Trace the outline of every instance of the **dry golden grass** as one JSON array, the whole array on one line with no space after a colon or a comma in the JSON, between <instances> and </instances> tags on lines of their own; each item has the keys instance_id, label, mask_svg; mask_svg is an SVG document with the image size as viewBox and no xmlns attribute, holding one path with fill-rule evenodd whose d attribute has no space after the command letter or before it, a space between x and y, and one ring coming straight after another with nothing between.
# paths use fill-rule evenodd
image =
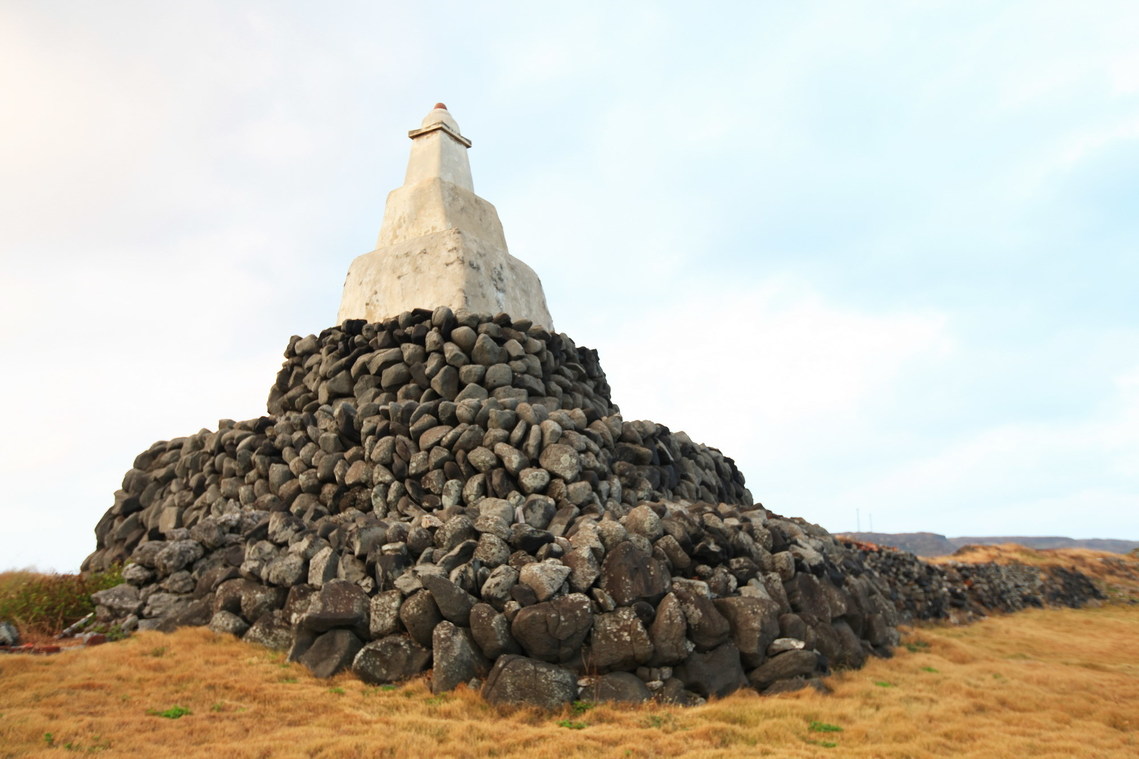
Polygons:
<instances>
[{"instance_id":1,"label":"dry golden grass","mask_svg":"<svg viewBox=\"0 0 1139 759\"><path fill-rule=\"evenodd\" d=\"M434 698L421 681L395 689L371 688L347 675L320 682L280 655L198 628L170 634L144 633L122 642L45 657L11 655L0 658L0 756L55 756L74 751L96 751L110 756L261 757L648 757L825 756L878 757L1134 757L1139 752L1139 606L1111 605L1085 610L1037 610L988 619L967 627L926 627L908 632L896 656L829 679L833 695L805 692L765 698L744 693L697 708L599 706L579 714L495 709L467 690ZM191 711L175 720L154 713L178 707ZM822 722L842 731L819 731Z\"/></svg>"}]
</instances>

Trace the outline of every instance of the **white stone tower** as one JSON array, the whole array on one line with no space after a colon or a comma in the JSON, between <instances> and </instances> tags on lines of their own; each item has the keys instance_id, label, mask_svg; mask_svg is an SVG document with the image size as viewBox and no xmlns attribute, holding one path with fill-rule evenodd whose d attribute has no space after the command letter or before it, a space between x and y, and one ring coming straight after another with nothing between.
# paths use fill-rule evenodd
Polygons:
<instances>
[{"instance_id":1,"label":"white stone tower","mask_svg":"<svg viewBox=\"0 0 1139 759\"><path fill-rule=\"evenodd\" d=\"M525 319L552 331L553 327L540 281L531 268L508 253L502 226L494 206L475 194L466 150L472 145L441 102L423 120L421 128L408 132L413 144L403 186L389 193L376 249L355 259L348 270L337 322L351 319L378 321L418 307L431 309L440 306L492 314L504 312L516 320Z\"/></svg>"}]
</instances>

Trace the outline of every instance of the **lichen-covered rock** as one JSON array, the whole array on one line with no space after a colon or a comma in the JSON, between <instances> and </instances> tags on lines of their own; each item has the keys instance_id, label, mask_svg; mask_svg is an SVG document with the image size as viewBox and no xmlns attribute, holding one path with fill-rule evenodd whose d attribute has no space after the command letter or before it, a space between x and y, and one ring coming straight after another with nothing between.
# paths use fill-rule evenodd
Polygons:
<instances>
[{"instance_id":1,"label":"lichen-covered rock","mask_svg":"<svg viewBox=\"0 0 1139 759\"><path fill-rule=\"evenodd\" d=\"M779 636L779 626L778 617L780 610L779 604L769 598L738 596L718 599L714 600L714 606L728 622L731 632L731 637L739 652L744 665L748 667L755 667L760 665L765 657L768 646Z\"/></svg>"},{"instance_id":2,"label":"lichen-covered rock","mask_svg":"<svg viewBox=\"0 0 1139 759\"><path fill-rule=\"evenodd\" d=\"M211 618L208 627L211 631L219 633L229 634L239 637L243 636L248 630L250 626L245 620L236 614L223 610L214 613Z\"/></svg>"},{"instance_id":3,"label":"lichen-covered rock","mask_svg":"<svg viewBox=\"0 0 1139 759\"><path fill-rule=\"evenodd\" d=\"M97 617L102 621L107 621L118 618L123 618L137 613L141 610L143 602L139 593L138 588L126 583L93 593L91 599L96 605Z\"/></svg>"},{"instance_id":4,"label":"lichen-covered rock","mask_svg":"<svg viewBox=\"0 0 1139 759\"><path fill-rule=\"evenodd\" d=\"M435 627L432 644L433 664L431 685L433 693L439 693L451 690L461 683L465 683L479 676L485 676L489 668L488 664L476 648L468 630L462 629L445 620Z\"/></svg>"},{"instance_id":5,"label":"lichen-covered rock","mask_svg":"<svg viewBox=\"0 0 1139 759\"><path fill-rule=\"evenodd\" d=\"M600 586L609 594L618 605L628 605L638 600L645 600L651 603L658 602L671 587L671 578L663 562L643 552L631 541L623 541L618 543L608 552L602 565Z\"/></svg>"},{"instance_id":6,"label":"lichen-covered rock","mask_svg":"<svg viewBox=\"0 0 1139 759\"><path fill-rule=\"evenodd\" d=\"M429 590L419 590L406 599L400 608L399 617L404 627L415 641L425 648L431 648L434 627L444 620Z\"/></svg>"},{"instance_id":7,"label":"lichen-covered rock","mask_svg":"<svg viewBox=\"0 0 1139 759\"><path fill-rule=\"evenodd\" d=\"M571 573L571 569L555 559L530 563L523 566L519 574L519 581L534 591L536 597L539 602L548 600L556 594Z\"/></svg>"},{"instance_id":8,"label":"lichen-covered rock","mask_svg":"<svg viewBox=\"0 0 1139 759\"><path fill-rule=\"evenodd\" d=\"M523 608L515 615L511 627L512 635L530 657L552 662L566 662L578 654L593 623L589 599L581 594L570 594L550 601Z\"/></svg>"},{"instance_id":9,"label":"lichen-covered rock","mask_svg":"<svg viewBox=\"0 0 1139 759\"><path fill-rule=\"evenodd\" d=\"M504 655L498 659L488 676L482 692L485 699L493 704L527 704L549 709L554 709L576 700L578 693L576 678L572 672L555 664L515 655Z\"/></svg>"},{"instance_id":10,"label":"lichen-covered rock","mask_svg":"<svg viewBox=\"0 0 1139 759\"><path fill-rule=\"evenodd\" d=\"M621 607L610 613L599 614L594 617L588 660L589 665L599 671L614 669L630 670L653 660L654 646L643 623L634 610L628 607Z\"/></svg>"},{"instance_id":11,"label":"lichen-covered rock","mask_svg":"<svg viewBox=\"0 0 1139 759\"><path fill-rule=\"evenodd\" d=\"M372 684L382 684L400 682L416 676L424 670L431 661L431 651L419 645L407 635L390 635L364 645L356 655L352 663L352 671L363 681Z\"/></svg>"},{"instance_id":12,"label":"lichen-covered rock","mask_svg":"<svg viewBox=\"0 0 1139 759\"><path fill-rule=\"evenodd\" d=\"M265 613L255 621L244 635L243 640L277 650L286 651L291 647L293 640L292 627L284 617L282 612L278 610Z\"/></svg>"},{"instance_id":13,"label":"lichen-covered rock","mask_svg":"<svg viewBox=\"0 0 1139 759\"><path fill-rule=\"evenodd\" d=\"M429 591L442 617L451 623L465 627L469 625L469 618L472 607L476 601L470 594L445 577L427 574L420 578L425 588Z\"/></svg>"},{"instance_id":14,"label":"lichen-covered rock","mask_svg":"<svg viewBox=\"0 0 1139 759\"><path fill-rule=\"evenodd\" d=\"M307 610L300 619L300 625L310 631L320 633L339 628L354 630L364 635L369 628L370 608L368 597L358 585L344 580L332 580L321 587L320 591L310 603Z\"/></svg>"},{"instance_id":15,"label":"lichen-covered rock","mask_svg":"<svg viewBox=\"0 0 1139 759\"><path fill-rule=\"evenodd\" d=\"M510 633L510 624L505 615L497 611L487 603L479 603L472 608L470 616L470 628L472 636L485 657L492 661L506 654L521 654L521 648Z\"/></svg>"}]
</instances>

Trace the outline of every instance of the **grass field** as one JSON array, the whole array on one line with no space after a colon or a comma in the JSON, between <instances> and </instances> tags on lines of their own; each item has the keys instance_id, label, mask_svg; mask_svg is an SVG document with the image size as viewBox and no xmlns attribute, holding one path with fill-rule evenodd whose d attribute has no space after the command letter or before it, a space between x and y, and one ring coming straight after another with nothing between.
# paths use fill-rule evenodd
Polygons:
<instances>
[{"instance_id":1,"label":"grass field","mask_svg":"<svg viewBox=\"0 0 1139 759\"><path fill-rule=\"evenodd\" d=\"M95 753L111 756L248 757L656 757L819 756L868 757L1139 757L1139 558L1079 550L1033 551L1016 545L965 550L951 560L1061 564L1093 576L1116 602L1081 610L1036 610L989 618L969 626L927 626L907 629L895 657L828 678L831 695L807 691L770 698L744 692L697 708L596 706L582 703L558 713L495 709L465 689L435 698L421 680L399 687L370 687L345 674L323 682L278 654L194 627L171 634L142 633L120 642L48 656L0 655L0 758ZM23 572L0 573L0 603L22 610L39 626L47 625L90 579Z\"/></svg>"},{"instance_id":2,"label":"grass field","mask_svg":"<svg viewBox=\"0 0 1139 759\"><path fill-rule=\"evenodd\" d=\"M1134 757L1139 749L1139 605L1114 605L1082 610L1037 610L991 618L969 626L910 629L893 660L873 660L864 669L831 677L832 695L804 692L768 698L743 693L697 708L583 706L553 714L529 710L497 710L467 690L436 698L420 681L394 689L369 687L347 675L320 682L282 656L196 627L171 634L143 633L121 642L44 657L17 655L0 656L0 756L59 756L71 753L101 753L108 756L265 757L644 757L825 756L878 757Z\"/></svg>"}]
</instances>

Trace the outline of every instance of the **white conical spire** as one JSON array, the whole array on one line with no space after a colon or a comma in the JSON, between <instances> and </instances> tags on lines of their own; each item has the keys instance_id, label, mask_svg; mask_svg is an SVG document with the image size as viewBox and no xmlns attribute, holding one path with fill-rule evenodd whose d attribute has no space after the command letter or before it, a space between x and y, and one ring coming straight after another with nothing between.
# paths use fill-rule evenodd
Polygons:
<instances>
[{"instance_id":1,"label":"white conical spire","mask_svg":"<svg viewBox=\"0 0 1139 759\"><path fill-rule=\"evenodd\" d=\"M489 314L504 312L516 320L525 318L540 326L553 329L539 278L528 266L508 253L501 223L493 205L475 194L466 150L472 145L461 133L457 123L441 102L426 115L420 128L409 132L412 144L404 185L389 193L376 250L355 259L349 270L338 318L377 321L414 308L434 308L441 305Z\"/></svg>"}]
</instances>

